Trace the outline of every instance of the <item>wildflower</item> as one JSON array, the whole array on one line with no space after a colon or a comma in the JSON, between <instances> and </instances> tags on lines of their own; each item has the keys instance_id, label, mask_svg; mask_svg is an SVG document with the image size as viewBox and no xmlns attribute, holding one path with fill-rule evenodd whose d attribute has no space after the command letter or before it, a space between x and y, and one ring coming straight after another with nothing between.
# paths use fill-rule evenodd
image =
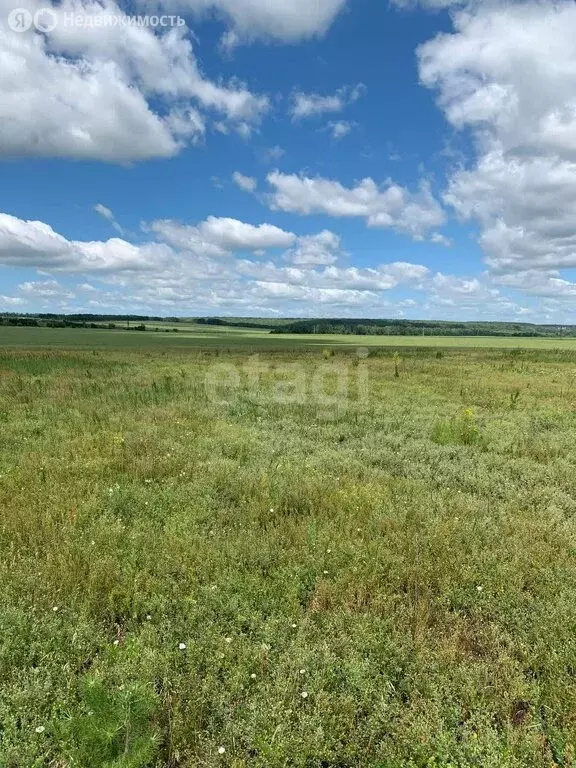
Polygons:
<instances>
[{"instance_id":1,"label":"wildflower","mask_svg":"<svg viewBox=\"0 0 576 768\"><path fill-rule=\"evenodd\" d=\"M306 699L308 697L308 693L306 691L302 691L300 695L302 699Z\"/></svg>"},{"instance_id":2,"label":"wildflower","mask_svg":"<svg viewBox=\"0 0 576 768\"><path fill-rule=\"evenodd\" d=\"M185 643L179 643L179 650L186 650L187 647Z\"/></svg>"},{"instance_id":3,"label":"wildflower","mask_svg":"<svg viewBox=\"0 0 576 768\"><path fill-rule=\"evenodd\" d=\"M221 755L225 754L226 750L225 751L225 747L221 746L218 749L218 753Z\"/></svg>"},{"instance_id":4,"label":"wildflower","mask_svg":"<svg viewBox=\"0 0 576 768\"><path fill-rule=\"evenodd\" d=\"M269 511L270 513L274 513L274 508L271 507Z\"/></svg>"},{"instance_id":5,"label":"wildflower","mask_svg":"<svg viewBox=\"0 0 576 768\"><path fill-rule=\"evenodd\" d=\"M328 575L329 572L326 570L324 570L323 573L324 575Z\"/></svg>"},{"instance_id":6,"label":"wildflower","mask_svg":"<svg viewBox=\"0 0 576 768\"><path fill-rule=\"evenodd\" d=\"M327 549L327 554L331 554L332 553L332 549Z\"/></svg>"},{"instance_id":7,"label":"wildflower","mask_svg":"<svg viewBox=\"0 0 576 768\"><path fill-rule=\"evenodd\" d=\"M228 644L232 643L232 638L230 637L228 637L225 639Z\"/></svg>"},{"instance_id":8,"label":"wildflower","mask_svg":"<svg viewBox=\"0 0 576 768\"><path fill-rule=\"evenodd\" d=\"M120 641L118 640L120 639L117 639L113 641L113 645L116 646L118 646Z\"/></svg>"},{"instance_id":9,"label":"wildflower","mask_svg":"<svg viewBox=\"0 0 576 768\"><path fill-rule=\"evenodd\" d=\"M55 606L52 608L53 612L57 612L59 609L59 607L57 606Z\"/></svg>"},{"instance_id":10,"label":"wildflower","mask_svg":"<svg viewBox=\"0 0 576 768\"><path fill-rule=\"evenodd\" d=\"M478 585L476 588L478 592L482 592L483 591L483 587L482 585Z\"/></svg>"},{"instance_id":11,"label":"wildflower","mask_svg":"<svg viewBox=\"0 0 576 768\"><path fill-rule=\"evenodd\" d=\"M256 675L255 673L252 673L250 676L252 680L255 680L257 676Z\"/></svg>"},{"instance_id":12,"label":"wildflower","mask_svg":"<svg viewBox=\"0 0 576 768\"><path fill-rule=\"evenodd\" d=\"M45 727L41 725L35 728L35 732L39 734L43 733L45 731Z\"/></svg>"},{"instance_id":13,"label":"wildflower","mask_svg":"<svg viewBox=\"0 0 576 768\"><path fill-rule=\"evenodd\" d=\"M292 623L292 628L297 628L297 624L296 623Z\"/></svg>"},{"instance_id":14,"label":"wildflower","mask_svg":"<svg viewBox=\"0 0 576 768\"><path fill-rule=\"evenodd\" d=\"M146 620L149 621L153 618L152 617L149 613L146 617Z\"/></svg>"},{"instance_id":15,"label":"wildflower","mask_svg":"<svg viewBox=\"0 0 576 768\"><path fill-rule=\"evenodd\" d=\"M302 675L304 675L306 673L306 669L303 668L299 670L299 674Z\"/></svg>"}]
</instances>

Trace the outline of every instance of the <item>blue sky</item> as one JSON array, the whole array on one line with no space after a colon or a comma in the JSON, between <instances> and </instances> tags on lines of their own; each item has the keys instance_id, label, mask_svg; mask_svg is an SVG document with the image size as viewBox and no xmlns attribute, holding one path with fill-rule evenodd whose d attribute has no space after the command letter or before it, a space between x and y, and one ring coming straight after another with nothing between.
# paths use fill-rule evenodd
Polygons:
<instances>
[{"instance_id":1,"label":"blue sky","mask_svg":"<svg viewBox=\"0 0 576 768\"><path fill-rule=\"evenodd\" d=\"M0 310L118 313L394 317L574 322L576 247L576 8L573 2L450 0L314 0L176 0L169 7L74 0L52 5L41 0L0 1ZM179 15L181 25L135 26L127 16L146 13Z\"/></svg>"}]
</instances>

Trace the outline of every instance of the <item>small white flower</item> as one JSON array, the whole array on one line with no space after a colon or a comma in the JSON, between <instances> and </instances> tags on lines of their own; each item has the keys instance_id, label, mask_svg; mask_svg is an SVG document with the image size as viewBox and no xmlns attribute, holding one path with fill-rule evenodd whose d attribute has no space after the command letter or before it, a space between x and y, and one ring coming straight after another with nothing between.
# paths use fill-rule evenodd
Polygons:
<instances>
[{"instance_id":1,"label":"small white flower","mask_svg":"<svg viewBox=\"0 0 576 768\"><path fill-rule=\"evenodd\" d=\"M482 592L483 591L483 587L482 585L478 585L476 588L478 592Z\"/></svg>"},{"instance_id":2,"label":"small white flower","mask_svg":"<svg viewBox=\"0 0 576 768\"><path fill-rule=\"evenodd\" d=\"M185 643L179 643L179 650L186 650L187 647Z\"/></svg>"},{"instance_id":3,"label":"small white flower","mask_svg":"<svg viewBox=\"0 0 576 768\"><path fill-rule=\"evenodd\" d=\"M45 727L41 725L35 728L35 732L39 734L43 733L45 731Z\"/></svg>"},{"instance_id":4,"label":"small white flower","mask_svg":"<svg viewBox=\"0 0 576 768\"><path fill-rule=\"evenodd\" d=\"M324 575L328 575L329 572L326 570L324 570L323 573Z\"/></svg>"},{"instance_id":5,"label":"small white flower","mask_svg":"<svg viewBox=\"0 0 576 768\"><path fill-rule=\"evenodd\" d=\"M226 750L225 751L225 747L221 746L218 749L218 753L221 755L225 754Z\"/></svg>"},{"instance_id":6,"label":"small white flower","mask_svg":"<svg viewBox=\"0 0 576 768\"><path fill-rule=\"evenodd\" d=\"M225 639L228 644L232 643L232 638L230 637L228 637Z\"/></svg>"},{"instance_id":7,"label":"small white flower","mask_svg":"<svg viewBox=\"0 0 576 768\"><path fill-rule=\"evenodd\" d=\"M149 613L146 617L146 620L149 621L153 618L152 617Z\"/></svg>"},{"instance_id":8,"label":"small white flower","mask_svg":"<svg viewBox=\"0 0 576 768\"><path fill-rule=\"evenodd\" d=\"M292 623L292 628L297 628L297 624L296 623Z\"/></svg>"},{"instance_id":9,"label":"small white flower","mask_svg":"<svg viewBox=\"0 0 576 768\"><path fill-rule=\"evenodd\" d=\"M306 669L303 668L299 670L299 674L302 675L304 675L306 673Z\"/></svg>"},{"instance_id":10,"label":"small white flower","mask_svg":"<svg viewBox=\"0 0 576 768\"><path fill-rule=\"evenodd\" d=\"M55 606L52 608L53 612L57 612L59 609L59 607L57 606Z\"/></svg>"},{"instance_id":11,"label":"small white flower","mask_svg":"<svg viewBox=\"0 0 576 768\"><path fill-rule=\"evenodd\" d=\"M302 691L300 695L302 699L306 699L308 697L308 693L306 691Z\"/></svg>"},{"instance_id":12,"label":"small white flower","mask_svg":"<svg viewBox=\"0 0 576 768\"><path fill-rule=\"evenodd\" d=\"M274 513L274 508L271 507L269 511L271 512L269 513Z\"/></svg>"},{"instance_id":13,"label":"small white flower","mask_svg":"<svg viewBox=\"0 0 576 768\"><path fill-rule=\"evenodd\" d=\"M252 673L250 676L252 680L255 680L257 676L256 675L255 673Z\"/></svg>"},{"instance_id":14,"label":"small white flower","mask_svg":"<svg viewBox=\"0 0 576 768\"><path fill-rule=\"evenodd\" d=\"M113 645L116 646L120 645L119 644L119 640L117 639L113 641Z\"/></svg>"}]
</instances>

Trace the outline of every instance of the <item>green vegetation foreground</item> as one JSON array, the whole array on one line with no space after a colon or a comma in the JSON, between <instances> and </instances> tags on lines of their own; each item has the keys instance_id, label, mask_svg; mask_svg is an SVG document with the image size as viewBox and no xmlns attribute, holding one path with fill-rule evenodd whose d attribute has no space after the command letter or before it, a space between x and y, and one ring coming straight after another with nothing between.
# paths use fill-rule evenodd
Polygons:
<instances>
[{"instance_id":1,"label":"green vegetation foreground","mask_svg":"<svg viewBox=\"0 0 576 768\"><path fill-rule=\"evenodd\" d=\"M570 352L497 350L410 350L361 358L344 351L333 356L320 350L249 353L167 347L137 351L1 351L0 356L0 632L0 764L5 768L142 768L216 766L515 768L574 765L576 718L576 355Z\"/></svg>"}]
</instances>

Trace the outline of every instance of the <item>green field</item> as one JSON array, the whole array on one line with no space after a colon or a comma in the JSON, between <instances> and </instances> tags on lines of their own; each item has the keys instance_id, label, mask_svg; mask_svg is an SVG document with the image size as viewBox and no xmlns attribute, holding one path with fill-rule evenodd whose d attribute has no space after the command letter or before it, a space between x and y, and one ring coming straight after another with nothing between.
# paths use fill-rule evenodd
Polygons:
<instances>
[{"instance_id":1,"label":"green field","mask_svg":"<svg viewBox=\"0 0 576 768\"><path fill-rule=\"evenodd\" d=\"M97 330L0 328L0 765L4 768L540 768L576 765L576 341L518 340L484 339L274 337L255 331L163 334ZM373 348L368 356L357 355L357 346Z\"/></svg>"},{"instance_id":2,"label":"green field","mask_svg":"<svg viewBox=\"0 0 576 768\"><path fill-rule=\"evenodd\" d=\"M0 347L38 347L134 349L221 347L233 349L239 347L278 350L288 350L297 347L310 347L325 346L350 348L367 347L429 347L468 348L504 348L576 350L576 338L471 336L454 337L446 336L377 336L290 334L271 334L266 330L184 324L177 333L148 331L106 330L68 328L61 329L0 326ZM160 326L151 322L150 328ZM177 326L169 325L170 329Z\"/></svg>"}]
</instances>

